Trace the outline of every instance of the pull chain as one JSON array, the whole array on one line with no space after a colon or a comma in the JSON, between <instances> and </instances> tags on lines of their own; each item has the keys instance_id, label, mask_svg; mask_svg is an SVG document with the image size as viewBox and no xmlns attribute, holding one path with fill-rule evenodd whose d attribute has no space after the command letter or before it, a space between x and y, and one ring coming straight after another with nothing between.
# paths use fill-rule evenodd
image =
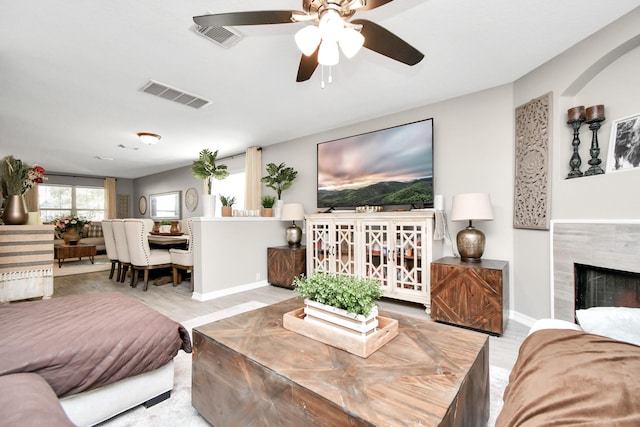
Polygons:
<instances>
[{"instance_id":1,"label":"pull chain","mask_svg":"<svg viewBox=\"0 0 640 427\"><path fill-rule=\"evenodd\" d=\"M325 88L324 73L324 65L321 65L321 88L323 89ZM332 66L328 66L329 68L329 70L328 83L331 84L333 80L332 77Z\"/></svg>"}]
</instances>

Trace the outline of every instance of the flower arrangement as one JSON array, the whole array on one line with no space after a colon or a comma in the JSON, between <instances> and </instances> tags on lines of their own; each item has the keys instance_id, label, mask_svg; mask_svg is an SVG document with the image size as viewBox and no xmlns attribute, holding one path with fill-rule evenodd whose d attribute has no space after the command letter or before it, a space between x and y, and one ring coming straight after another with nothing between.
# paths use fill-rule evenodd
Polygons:
<instances>
[{"instance_id":1,"label":"flower arrangement","mask_svg":"<svg viewBox=\"0 0 640 427\"><path fill-rule=\"evenodd\" d=\"M29 165L11 156L7 156L3 158L1 165L0 184L2 193L6 196L13 195L23 195L29 190L34 187L35 184L44 182L47 179L44 177L45 171L43 167L36 165Z\"/></svg>"},{"instance_id":2,"label":"flower arrangement","mask_svg":"<svg viewBox=\"0 0 640 427\"><path fill-rule=\"evenodd\" d=\"M71 228L77 228L79 232L84 228L89 226L90 221L76 216L68 216L66 217L62 217L54 220L53 224L55 225L55 231L61 235L67 231Z\"/></svg>"}]
</instances>

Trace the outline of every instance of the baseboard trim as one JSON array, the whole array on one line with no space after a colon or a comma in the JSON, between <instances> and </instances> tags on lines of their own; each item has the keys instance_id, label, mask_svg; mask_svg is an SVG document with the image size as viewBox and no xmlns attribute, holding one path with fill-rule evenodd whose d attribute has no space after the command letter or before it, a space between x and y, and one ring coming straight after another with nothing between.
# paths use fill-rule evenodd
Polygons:
<instances>
[{"instance_id":1,"label":"baseboard trim","mask_svg":"<svg viewBox=\"0 0 640 427\"><path fill-rule=\"evenodd\" d=\"M243 292L263 287L269 286L268 280L263 280L261 281L255 282L229 288L213 292L205 293L200 293L194 292L192 295L192 299L199 301L207 301Z\"/></svg>"},{"instance_id":2,"label":"baseboard trim","mask_svg":"<svg viewBox=\"0 0 640 427\"><path fill-rule=\"evenodd\" d=\"M509 318L517 322L529 327L533 326L537 319L535 319L529 316L523 314L516 311L510 310L509 313Z\"/></svg>"}]
</instances>

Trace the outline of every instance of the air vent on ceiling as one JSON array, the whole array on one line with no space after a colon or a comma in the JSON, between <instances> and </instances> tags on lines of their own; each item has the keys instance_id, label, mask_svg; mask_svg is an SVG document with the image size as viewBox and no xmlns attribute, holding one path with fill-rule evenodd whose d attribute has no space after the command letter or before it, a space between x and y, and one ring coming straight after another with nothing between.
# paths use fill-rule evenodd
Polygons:
<instances>
[{"instance_id":1,"label":"air vent on ceiling","mask_svg":"<svg viewBox=\"0 0 640 427\"><path fill-rule=\"evenodd\" d=\"M150 80L141 89L141 91L172 101L198 109L207 105L212 102L205 99L168 86L162 83Z\"/></svg>"},{"instance_id":2,"label":"air vent on ceiling","mask_svg":"<svg viewBox=\"0 0 640 427\"><path fill-rule=\"evenodd\" d=\"M193 28L194 31L202 36L219 45L226 48L230 48L240 41L244 36L234 28L230 27L213 26L203 27L196 25Z\"/></svg>"}]
</instances>

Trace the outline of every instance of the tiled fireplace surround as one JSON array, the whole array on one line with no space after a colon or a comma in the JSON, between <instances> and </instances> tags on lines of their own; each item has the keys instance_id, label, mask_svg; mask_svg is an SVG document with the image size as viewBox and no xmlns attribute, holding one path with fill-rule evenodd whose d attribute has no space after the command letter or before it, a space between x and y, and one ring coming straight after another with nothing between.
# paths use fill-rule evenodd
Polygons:
<instances>
[{"instance_id":1,"label":"tiled fireplace surround","mask_svg":"<svg viewBox=\"0 0 640 427\"><path fill-rule=\"evenodd\" d=\"M570 321L574 320L575 301L574 280L574 263L625 271L640 273L640 221L625 220L615 221L588 221L553 221L551 229L552 241L552 295L553 303L552 312L554 318Z\"/></svg>"}]
</instances>

